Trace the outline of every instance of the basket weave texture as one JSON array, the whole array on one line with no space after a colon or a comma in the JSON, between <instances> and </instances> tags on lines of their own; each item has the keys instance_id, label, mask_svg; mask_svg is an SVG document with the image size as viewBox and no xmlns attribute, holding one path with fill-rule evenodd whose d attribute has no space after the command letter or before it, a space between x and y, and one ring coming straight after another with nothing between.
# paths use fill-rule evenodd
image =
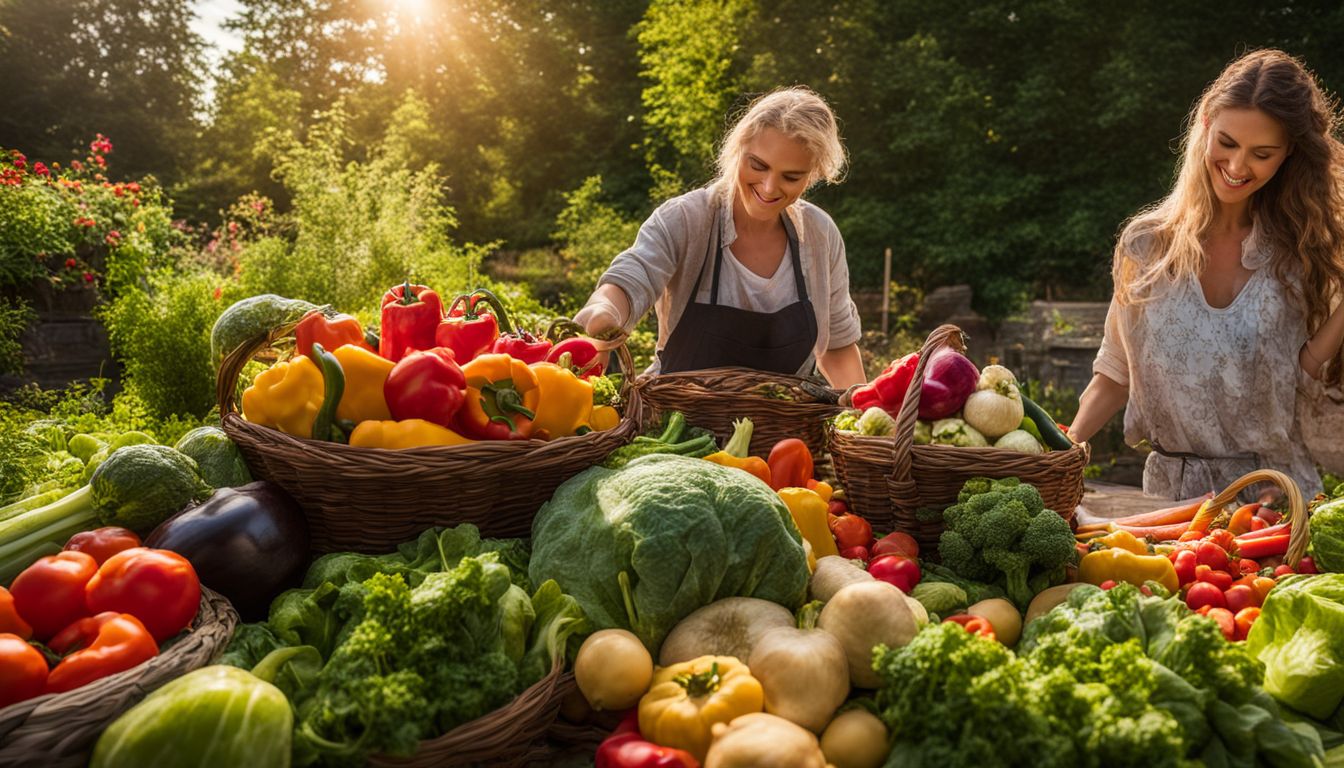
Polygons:
<instances>
[{"instance_id":1,"label":"basket weave texture","mask_svg":"<svg viewBox=\"0 0 1344 768\"><path fill-rule=\"evenodd\" d=\"M1289 510L1283 522L1292 524L1288 550L1283 561L1294 566L1306 555L1310 541L1310 530L1307 506L1300 489L1292 478L1280 471L1269 469L1258 469L1243 475L1207 502L1200 514L1210 517L1216 516L1216 512L1226 506L1239 507L1238 494L1244 489L1264 483L1271 484L1281 489L1289 505Z\"/></svg>"},{"instance_id":2,"label":"basket weave texture","mask_svg":"<svg viewBox=\"0 0 1344 768\"><path fill-rule=\"evenodd\" d=\"M843 410L835 402L837 393L812 381L800 377L736 367L723 367L703 370L639 376L635 384L643 405L645 423L655 422L667 411L682 411L688 423L712 431L722 444L732 435L734 419L748 417L754 422L749 454L765 457L778 440L793 437L803 439L814 455L821 455L825 445L825 420ZM762 394L771 390L787 396L783 399Z\"/></svg>"},{"instance_id":3,"label":"basket weave texture","mask_svg":"<svg viewBox=\"0 0 1344 768\"><path fill-rule=\"evenodd\" d=\"M447 768L476 765L510 767L534 764L550 752L538 743L556 719L562 702L564 667L563 657L557 657L548 675L522 692L507 705L454 729L443 736L420 742L417 754L407 757L373 755L368 763L379 768Z\"/></svg>"},{"instance_id":4,"label":"basket weave texture","mask_svg":"<svg viewBox=\"0 0 1344 768\"><path fill-rule=\"evenodd\" d=\"M389 552L429 527L474 523L484 536L505 537L529 536L534 514L564 481L602 460L607 454L629 442L637 432L636 414L640 411L638 388L625 386L625 415L614 429L545 441L484 441L463 445L394 450L360 448L338 443L297 438L244 420L235 408L240 371L254 356L290 330L283 327L240 346L222 361L216 385L223 429L238 446L254 476L280 485L296 499L307 519L313 549L319 553L350 551L369 553ZM623 345L617 351L627 363L630 355Z\"/></svg>"},{"instance_id":5,"label":"basket weave texture","mask_svg":"<svg viewBox=\"0 0 1344 768\"><path fill-rule=\"evenodd\" d=\"M61 768L86 765L98 737L111 722L154 690L187 673L207 665L225 649L239 618L224 596L203 587L201 607L188 633L158 655L138 666L65 693L44 695L13 704L0 710L0 765Z\"/></svg>"},{"instance_id":6,"label":"basket weave texture","mask_svg":"<svg viewBox=\"0 0 1344 768\"><path fill-rule=\"evenodd\" d=\"M914 512L922 507L942 508L954 503L964 482L973 477L1016 477L1038 489L1046 506L1071 522L1083 494L1083 472L1090 458L1090 446L1084 442L1066 450L1034 455L996 448L972 448L938 445L913 445L920 390L926 364L935 351L946 345L964 353L963 333L954 325L942 325L931 333L920 351L920 359L898 416L894 438L863 436L827 428L828 446L851 509L868 520L878 532L901 530L912 535L924 550L934 551L944 523L920 521Z\"/></svg>"}]
</instances>

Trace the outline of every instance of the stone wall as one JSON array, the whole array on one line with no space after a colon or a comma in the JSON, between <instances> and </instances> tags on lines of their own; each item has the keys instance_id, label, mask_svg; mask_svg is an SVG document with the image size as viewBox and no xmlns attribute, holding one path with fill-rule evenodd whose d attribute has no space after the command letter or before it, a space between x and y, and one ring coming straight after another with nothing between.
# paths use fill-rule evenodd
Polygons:
<instances>
[{"instance_id":1,"label":"stone wall","mask_svg":"<svg viewBox=\"0 0 1344 768\"><path fill-rule=\"evenodd\" d=\"M74 381L100 377L112 379L106 392L109 396L115 392L121 371L112 358L106 330L92 315L98 300L97 289L92 287L55 290L43 283L35 283L17 295L31 304L37 315L37 320L20 338L26 362L22 375L0 374L0 395L25 384L35 383L45 389L62 388Z\"/></svg>"}]
</instances>

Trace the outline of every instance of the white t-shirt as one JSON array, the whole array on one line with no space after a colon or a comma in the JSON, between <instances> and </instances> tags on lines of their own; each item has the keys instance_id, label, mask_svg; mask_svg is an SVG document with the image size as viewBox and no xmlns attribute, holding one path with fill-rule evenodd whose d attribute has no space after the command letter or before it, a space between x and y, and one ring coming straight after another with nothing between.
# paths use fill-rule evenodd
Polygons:
<instances>
[{"instance_id":1,"label":"white t-shirt","mask_svg":"<svg viewBox=\"0 0 1344 768\"><path fill-rule=\"evenodd\" d=\"M784 256L774 274L769 277L763 277L753 272L739 261L729 248L723 249L718 304L759 313L774 313L798 301L798 293L789 249L786 245ZM709 303L712 285L713 264L706 265L701 287L697 297L698 303Z\"/></svg>"}]
</instances>

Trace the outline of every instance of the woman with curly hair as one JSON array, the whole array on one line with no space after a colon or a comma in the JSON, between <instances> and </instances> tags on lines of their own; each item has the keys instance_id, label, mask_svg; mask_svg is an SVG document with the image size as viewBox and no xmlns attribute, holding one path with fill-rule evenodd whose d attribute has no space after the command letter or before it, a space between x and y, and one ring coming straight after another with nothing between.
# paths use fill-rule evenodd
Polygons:
<instances>
[{"instance_id":1,"label":"woman with curly hair","mask_svg":"<svg viewBox=\"0 0 1344 768\"><path fill-rule=\"evenodd\" d=\"M1294 415L1300 394L1340 380L1344 313L1334 309L1344 285L1344 146L1335 135L1340 121L1335 106L1300 62L1278 50L1259 50L1238 58L1209 86L1190 113L1175 185L1167 198L1129 219L1119 236L1113 259L1114 293L1092 379L1070 431L1074 440L1086 440L1124 406L1126 442L1151 444L1142 480L1145 494L1185 499L1222 488L1252 468L1277 468L1292 477L1310 498L1321 486Z\"/></svg>"}]
</instances>

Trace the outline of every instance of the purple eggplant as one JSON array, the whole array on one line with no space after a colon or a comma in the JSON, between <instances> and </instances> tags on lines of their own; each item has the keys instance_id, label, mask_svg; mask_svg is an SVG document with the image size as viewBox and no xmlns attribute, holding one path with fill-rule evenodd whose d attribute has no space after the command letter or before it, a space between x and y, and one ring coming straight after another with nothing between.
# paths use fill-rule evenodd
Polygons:
<instances>
[{"instance_id":1,"label":"purple eggplant","mask_svg":"<svg viewBox=\"0 0 1344 768\"><path fill-rule=\"evenodd\" d=\"M184 556L191 562L203 584L227 597L245 620L264 618L273 597L300 580L309 559L309 537L305 517L295 501L280 487L267 481L258 481L234 488L221 488L200 505L187 509L160 524L145 541L146 546L171 550Z\"/></svg>"}]
</instances>

